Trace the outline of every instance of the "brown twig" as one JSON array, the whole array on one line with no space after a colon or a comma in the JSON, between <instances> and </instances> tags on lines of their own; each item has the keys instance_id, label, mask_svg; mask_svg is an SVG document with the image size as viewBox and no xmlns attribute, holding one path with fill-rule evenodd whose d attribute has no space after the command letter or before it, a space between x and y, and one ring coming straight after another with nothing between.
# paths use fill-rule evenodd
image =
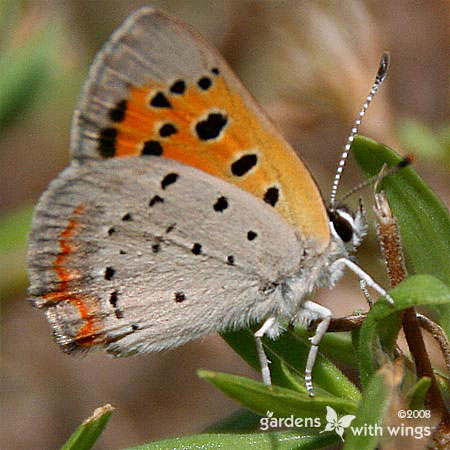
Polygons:
<instances>
[{"instance_id":1,"label":"brown twig","mask_svg":"<svg viewBox=\"0 0 450 450\"><path fill-rule=\"evenodd\" d=\"M417 312L416 316L418 320L420 326L431 334L438 344L444 357L445 362L447 367L447 370L450 376L450 342L444 331L438 324L427 317Z\"/></svg>"},{"instance_id":2,"label":"brown twig","mask_svg":"<svg viewBox=\"0 0 450 450\"><path fill-rule=\"evenodd\" d=\"M397 222L391 211L384 192L375 193L375 206L376 228L381 250L386 266L387 272L391 287L395 286L406 278L406 270L403 253ZM442 418L442 424L450 425L450 414L446 407L438 387L436 379L425 346L414 307L410 307L403 311L402 316L403 328L408 346L416 366L416 373L419 378L426 376L431 378L431 385L427 395L427 401L429 408L434 410L440 414Z\"/></svg>"},{"instance_id":3,"label":"brown twig","mask_svg":"<svg viewBox=\"0 0 450 450\"><path fill-rule=\"evenodd\" d=\"M328 328L326 332L338 332L351 331L360 328L367 314L366 312L361 314L350 315L346 316L332 319Z\"/></svg>"}]
</instances>

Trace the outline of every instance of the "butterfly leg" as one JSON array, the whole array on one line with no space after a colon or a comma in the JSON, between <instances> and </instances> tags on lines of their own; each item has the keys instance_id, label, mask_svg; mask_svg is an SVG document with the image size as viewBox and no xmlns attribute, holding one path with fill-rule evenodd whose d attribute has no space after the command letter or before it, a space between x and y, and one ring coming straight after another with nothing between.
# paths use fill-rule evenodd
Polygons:
<instances>
[{"instance_id":1,"label":"butterfly leg","mask_svg":"<svg viewBox=\"0 0 450 450\"><path fill-rule=\"evenodd\" d=\"M360 288L369 305L369 308L371 308L373 304L373 301L371 296L370 293L367 288L367 284L365 280L361 279L360 280Z\"/></svg>"},{"instance_id":2,"label":"butterfly leg","mask_svg":"<svg viewBox=\"0 0 450 450\"><path fill-rule=\"evenodd\" d=\"M271 386L271 378L269 366L270 361L269 361L265 352L263 348L262 338L275 323L275 317L269 317L264 323L254 334L259 359L260 363L262 376L264 384Z\"/></svg>"},{"instance_id":3,"label":"butterfly leg","mask_svg":"<svg viewBox=\"0 0 450 450\"><path fill-rule=\"evenodd\" d=\"M389 303L394 304L394 301L384 288L383 288L371 278L369 274L368 274L361 268L355 263L351 260L347 258L341 258L336 260L331 267L331 270L333 270L333 266L339 267L342 263L346 266L357 275L360 279L364 281L366 285L370 287L376 291L382 296L386 298Z\"/></svg>"},{"instance_id":4,"label":"butterfly leg","mask_svg":"<svg viewBox=\"0 0 450 450\"><path fill-rule=\"evenodd\" d=\"M329 326L332 316L332 314L330 310L318 304L311 301L305 301L301 308L303 308L320 320L320 322L316 329L314 336L310 339L311 345L308 356L305 371L305 382L306 388L310 396L314 398L314 393L312 381L312 373L319 348L319 344Z\"/></svg>"}]
</instances>

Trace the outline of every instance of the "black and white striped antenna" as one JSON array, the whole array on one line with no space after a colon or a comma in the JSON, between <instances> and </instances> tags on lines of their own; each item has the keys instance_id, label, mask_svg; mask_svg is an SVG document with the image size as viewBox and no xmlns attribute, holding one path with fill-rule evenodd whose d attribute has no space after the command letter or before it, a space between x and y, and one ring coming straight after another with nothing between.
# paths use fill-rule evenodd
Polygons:
<instances>
[{"instance_id":1,"label":"black and white striped antenna","mask_svg":"<svg viewBox=\"0 0 450 450\"><path fill-rule=\"evenodd\" d=\"M381 58L377 74L374 83L366 100L361 109L348 138L339 162L333 182L330 200L330 210L334 210L336 207L336 199L337 191L344 167L350 150L356 134L361 123L361 121L380 86L386 77L390 61L390 56L388 52L385 52Z\"/></svg>"}]
</instances>

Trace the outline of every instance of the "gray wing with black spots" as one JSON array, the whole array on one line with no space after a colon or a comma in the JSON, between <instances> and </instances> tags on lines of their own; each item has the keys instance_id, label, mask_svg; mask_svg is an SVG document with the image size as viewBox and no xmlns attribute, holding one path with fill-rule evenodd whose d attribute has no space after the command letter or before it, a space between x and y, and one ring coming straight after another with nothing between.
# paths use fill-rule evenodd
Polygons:
<instances>
[{"instance_id":1,"label":"gray wing with black spots","mask_svg":"<svg viewBox=\"0 0 450 450\"><path fill-rule=\"evenodd\" d=\"M293 227L263 201L232 185L198 170L170 160L154 158L148 160L132 158L106 161L101 164L71 165L52 183L37 207L30 239L29 260L31 285L30 292L37 307L44 308L60 343L66 346L76 341L78 332L86 321L94 321L103 336L108 351L119 355L173 347L207 334L246 326L251 321L262 319L274 310L281 295L279 282L299 269L303 246ZM87 300L91 318L80 317L70 300L49 301L52 293L61 289L61 268L71 274L64 291ZM70 246L70 254L65 255L61 249ZM54 268L59 257L64 267Z\"/></svg>"}]
</instances>

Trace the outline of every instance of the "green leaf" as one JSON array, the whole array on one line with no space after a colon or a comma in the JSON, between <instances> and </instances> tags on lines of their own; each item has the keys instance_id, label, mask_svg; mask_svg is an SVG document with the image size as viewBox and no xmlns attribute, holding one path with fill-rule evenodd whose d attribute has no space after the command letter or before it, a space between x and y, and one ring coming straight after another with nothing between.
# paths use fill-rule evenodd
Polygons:
<instances>
[{"instance_id":1,"label":"green leaf","mask_svg":"<svg viewBox=\"0 0 450 450\"><path fill-rule=\"evenodd\" d=\"M351 337L349 332L331 332L325 334L320 343L320 352L326 357L341 364L351 367L355 367L357 363L356 356L353 347ZM295 333L302 337L306 337L311 334L305 327L295 327Z\"/></svg>"},{"instance_id":2,"label":"green leaf","mask_svg":"<svg viewBox=\"0 0 450 450\"><path fill-rule=\"evenodd\" d=\"M12 33L12 31L17 24L17 20L19 16L20 12L21 2L17 0L3 0L0 3L0 52L4 49L10 41Z\"/></svg>"},{"instance_id":3,"label":"green leaf","mask_svg":"<svg viewBox=\"0 0 450 450\"><path fill-rule=\"evenodd\" d=\"M443 374L441 371L434 369L434 372L437 383L440 390L444 397L444 402L446 402L446 404L450 404L450 380L448 374Z\"/></svg>"},{"instance_id":4,"label":"green leaf","mask_svg":"<svg viewBox=\"0 0 450 450\"><path fill-rule=\"evenodd\" d=\"M382 434L381 432L367 433L362 432L360 436L356 433L352 432L352 428L357 429L366 425L379 426L383 425L385 415L389 407L393 389L389 389L389 384L388 379L392 377L392 368L388 367L385 369L381 369L371 380L367 387L363 392L362 399L355 414L355 418L345 433L345 441L344 450L370 450L376 448Z\"/></svg>"},{"instance_id":5,"label":"green leaf","mask_svg":"<svg viewBox=\"0 0 450 450\"><path fill-rule=\"evenodd\" d=\"M450 216L448 211L436 195L417 174L412 167L408 167L391 176L384 178L381 184L381 189L385 191L390 205L398 221L402 241L410 273L429 274L434 276L450 286ZM388 166L395 166L401 159L394 151L383 145L364 137L358 136L352 146L352 151L358 163L367 176L373 176L379 173L383 164L387 162ZM450 336L450 306L432 308L438 312L440 324Z\"/></svg>"},{"instance_id":6,"label":"green leaf","mask_svg":"<svg viewBox=\"0 0 450 450\"><path fill-rule=\"evenodd\" d=\"M292 416L302 418L325 418L327 405L333 407L338 413L345 414L351 413L355 411L357 403L349 400L330 396L317 395L314 399L310 398L308 394L304 394L288 389L275 386L267 386L262 383L243 377L216 372L202 370L198 372L198 376L207 380L213 384L231 398L239 402L245 407L264 417L268 412L272 412L275 417L287 417Z\"/></svg>"},{"instance_id":7,"label":"green leaf","mask_svg":"<svg viewBox=\"0 0 450 450\"><path fill-rule=\"evenodd\" d=\"M25 207L16 210L0 219L0 297L2 301L12 296L23 292L27 283L26 266L26 243L27 237L30 227L32 212L32 207Z\"/></svg>"},{"instance_id":8,"label":"green leaf","mask_svg":"<svg viewBox=\"0 0 450 450\"><path fill-rule=\"evenodd\" d=\"M291 381L282 366L282 362L293 372L302 378L310 347L309 343L305 337L301 337L288 330L275 340L263 338L264 348L271 363L270 367L273 384L283 387L293 388ZM316 362L313 372L313 383L316 394L332 395L357 402L360 398L360 392L336 366L319 353ZM247 329L221 334L226 342L245 360L256 370L260 372L259 362L256 350L255 341L252 330Z\"/></svg>"},{"instance_id":9,"label":"green leaf","mask_svg":"<svg viewBox=\"0 0 450 450\"><path fill-rule=\"evenodd\" d=\"M308 394L305 383L304 379L297 374L288 366L284 360L280 361L282 371L285 377L287 382L285 387L303 394L306 395Z\"/></svg>"},{"instance_id":10,"label":"green leaf","mask_svg":"<svg viewBox=\"0 0 450 450\"><path fill-rule=\"evenodd\" d=\"M44 82L50 80L51 70L54 65L52 61L53 57L52 55L57 41L55 37L55 32L54 27L50 27L39 33L25 45L20 48L14 48L4 51L0 56L0 133L18 117L31 105L44 86Z\"/></svg>"},{"instance_id":11,"label":"green leaf","mask_svg":"<svg viewBox=\"0 0 450 450\"><path fill-rule=\"evenodd\" d=\"M410 166L391 176L384 178L381 184L381 189L386 191L389 203L398 221L403 244L406 252L414 269L413 273L424 273L431 274L450 286L450 265L449 261L450 249L450 216L448 211L436 195ZM383 145L364 137L357 136L352 146L352 151L358 163L367 176L373 176L379 173L384 163L391 167L396 165L401 159L394 151Z\"/></svg>"},{"instance_id":12,"label":"green leaf","mask_svg":"<svg viewBox=\"0 0 450 450\"><path fill-rule=\"evenodd\" d=\"M91 417L81 424L70 437L61 450L88 450L92 448L100 436L111 416L114 409L111 405L108 404L96 409Z\"/></svg>"},{"instance_id":13,"label":"green leaf","mask_svg":"<svg viewBox=\"0 0 450 450\"><path fill-rule=\"evenodd\" d=\"M425 405L426 395L431 384L431 380L430 377L422 377L412 388L408 393L409 403L409 409L414 410L418 410L425 409Z\"/></svg>"},{"instance_id":14,"label":"green leaf","mask_svg":"<svg viewBox=\"0 0 450 450\"><path fill-rule=\"evenodd\" d=\"M258 429L260 422L261 416L254 413L246 409L243 408L236 411L212 425L208 426L204 431L206 433L215 433L246 432Z\"/></svg>"},{"instance_id":15,"label":"green leaf","mask_svg":"<svg viewBox=\"0 0 450 450\"><path fill-rule=\"evenodd\" d=\"M4 255L6 252L20 248L25 247L28 234L30 229L33 210L29 205L15 210L8 214L0 218L0 255Z\"/></svg>"},{"instance_id":16,"label":"green leaf","mask_svg":"<svg viewBox=\"0 0 450 450\"><path fill-rule=\"evenodd\" d=\"M302 450L312 450L326 447L336 442L340 438L334 433L325 433L311 436L291 431L282 431L278 432L257 433L249 434L208 434L189 436L169 439L162 441L144 444L127 450L152 450L171 449L175 450L224 449L287 450L293 449Z\"/></svg>"},{"instance_id":17,"label":"green leaf","mask_svg":"<svg viewBox=\"0 0 450 450\"><path fill-rule=\"evenodd\" d=\"M363 387L367 385L371 377L379 368L381 364L379 360L380 354L378 337L378 326L384 327L385 319L395 313L412 306L425 305L445 305L450 304L450 288L439 280L430 275L414 275L401 283L389 292L395 301L393 306L383 299L378 300L369 312L360 330L358 349L358 356L360 371L361 382Z\"/></svg>"},{"instance_id":18,"label":"green leaf","mask_svg":"<svg viewBox=\"0 0 450 450\"><path fill-rule=\"evenodd\" d=\"M448 125L444 125L441 129L435 130L421 122L415 120L407 119L398 126L398 133L405 147L409 149L422 159L429 159L437 161L441 163L450 163L450 157L448 144L449 136L449 130Z\"/></svg>"}]
</instances>

